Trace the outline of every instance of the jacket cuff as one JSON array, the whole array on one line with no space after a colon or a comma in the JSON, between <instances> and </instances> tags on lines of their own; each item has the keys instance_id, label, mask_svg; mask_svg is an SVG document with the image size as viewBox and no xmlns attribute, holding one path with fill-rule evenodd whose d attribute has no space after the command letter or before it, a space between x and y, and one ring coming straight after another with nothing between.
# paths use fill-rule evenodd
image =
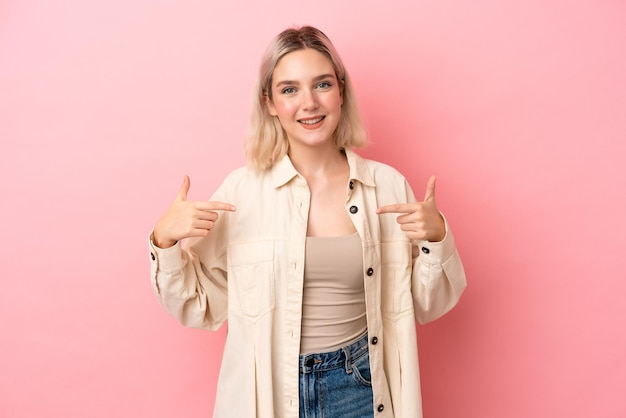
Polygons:
<instances>
[{"instance_id":1,"label":"jacket cuff","mask_svg":"<svg viewBox=\"0 0 626 418\"><path fill-rule=\"evenodd\" d=\"M167 273L173 273L181 270L184 265L182 258L182 250L180 241L168 248L163 249L157 246L154 242L151 233L149 240L149 245L151 269L155 273L160 271Z\"/></svg>"},{"instance_id":2,"label":"jacket cuff","mask_svg":"<svg viewBox=\"0 0 626 418\"><path fill-rule=\"evenodd\" d=\"M456 249L454 238L450 230L445 216L441 214L444 220L445 228L445 235L443 240L437 242L423 241L418 241L416 242L419 248L421 261L430 264L441 264L453 255Z\"/></svg>"}]
</instances>

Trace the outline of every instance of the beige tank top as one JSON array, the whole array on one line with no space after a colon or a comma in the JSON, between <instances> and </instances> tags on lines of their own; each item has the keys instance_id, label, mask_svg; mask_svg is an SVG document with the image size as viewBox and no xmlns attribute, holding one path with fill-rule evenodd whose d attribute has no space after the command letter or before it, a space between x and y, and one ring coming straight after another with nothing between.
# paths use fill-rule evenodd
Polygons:
<instances>
[{"instance_id":1,"label":"beige tank top","mask_svg":"<svg viewBox=\"0 0 626 418\"><path fill-rule=\"evenodd\" d=\"M334 351L356 340L365 333L367 328L363 276L363 260L361 240L358 234L336 237L307 237L306 241L300 354Z\"/></svg>"}]
</instances>

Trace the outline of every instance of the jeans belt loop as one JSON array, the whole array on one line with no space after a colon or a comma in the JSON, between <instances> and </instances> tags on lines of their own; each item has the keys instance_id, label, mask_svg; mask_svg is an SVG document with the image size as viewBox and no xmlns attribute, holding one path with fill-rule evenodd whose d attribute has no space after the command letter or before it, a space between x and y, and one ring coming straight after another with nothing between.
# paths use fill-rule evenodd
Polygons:
<instances>
[{"instance_id":1,"label":"jeans belt loop","mask_svg":"<svg viewBox=\"0 0 626 418\"><path fill-rule=\"evenodd\" d=\"M351 354L349 346L347 347L342 347L342 351L344 352L345 356L345 370L347 374L351 374L352 373Z\"/></svg>"}]
</instances>

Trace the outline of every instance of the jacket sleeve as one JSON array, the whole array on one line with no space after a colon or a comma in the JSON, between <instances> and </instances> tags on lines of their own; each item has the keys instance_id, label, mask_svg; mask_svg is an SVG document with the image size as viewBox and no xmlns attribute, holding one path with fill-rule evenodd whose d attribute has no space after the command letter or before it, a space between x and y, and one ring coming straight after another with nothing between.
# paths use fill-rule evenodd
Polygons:
<instances>
[{"instance_id":1,"label":"jacket sleeve","mask_svg":"<svg viewBox=\"0 0 626 418\"><path fill-rule=\"evenodd\" d=\"M452 309L458 302L467 284L464 269L451 231L447 221L444 216L446 232L444 239L439 242L413 241L412 252L413 261L412 280L412 293L415 316L417 321L422 324L432 321L442 316ZM412 191L407 183L409 201L415 201Z\"/></svg>"},{"instance_id":2,"label":"jacket sleeve","mask_svg":"<svg viewBox=\"0 0 626 418\"><path fill-rule=\"evenodd\" d=\"M215 227L208 237L187 239L183 243L179 242L167 249L159 249L150 239L151 281L153 289L160 303L166 311L185 326L210 330L216 330L226 321L228 309L227 276L227 237L229 212L220 212ZM228 201L223 192L223 185L210 200Z\"/></svg>"},{"instance_id":3,"label":"jacket sleeve","mask_svg":"<svg viewBox=\"0 0 626 418\"><path fill-rule=\"evenodd\" d=\"M446 223L446 235L443 241L437 242L418 241L414 243L413 251L412 293L416 320L422 324L432 321L442 316L453 308L457 303L466 286L466 277L462 263L454 242L454 238Z\"/></svg>"}]
</instances>

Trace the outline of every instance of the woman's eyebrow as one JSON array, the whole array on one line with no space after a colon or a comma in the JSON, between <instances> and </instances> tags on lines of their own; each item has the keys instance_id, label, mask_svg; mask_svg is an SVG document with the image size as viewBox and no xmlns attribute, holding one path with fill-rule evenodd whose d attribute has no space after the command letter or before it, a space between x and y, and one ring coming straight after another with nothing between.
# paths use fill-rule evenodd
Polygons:
<instances>
[{"instance_id":1,"label":"woman's eyebrow","mask_svg":"<svg viewBox=\"0 0 626 418\"><path fill-rule=\"evenodd\" d=\"M298 85L299 83L298 81L292 80L283 80L278 82L275 86L278 87L282 85ZM330 78L334 78L336 77L332 74L325 74L314 77L313 80L314 82L319 81L323 79Z\"/></svg>"}]
</instances>

